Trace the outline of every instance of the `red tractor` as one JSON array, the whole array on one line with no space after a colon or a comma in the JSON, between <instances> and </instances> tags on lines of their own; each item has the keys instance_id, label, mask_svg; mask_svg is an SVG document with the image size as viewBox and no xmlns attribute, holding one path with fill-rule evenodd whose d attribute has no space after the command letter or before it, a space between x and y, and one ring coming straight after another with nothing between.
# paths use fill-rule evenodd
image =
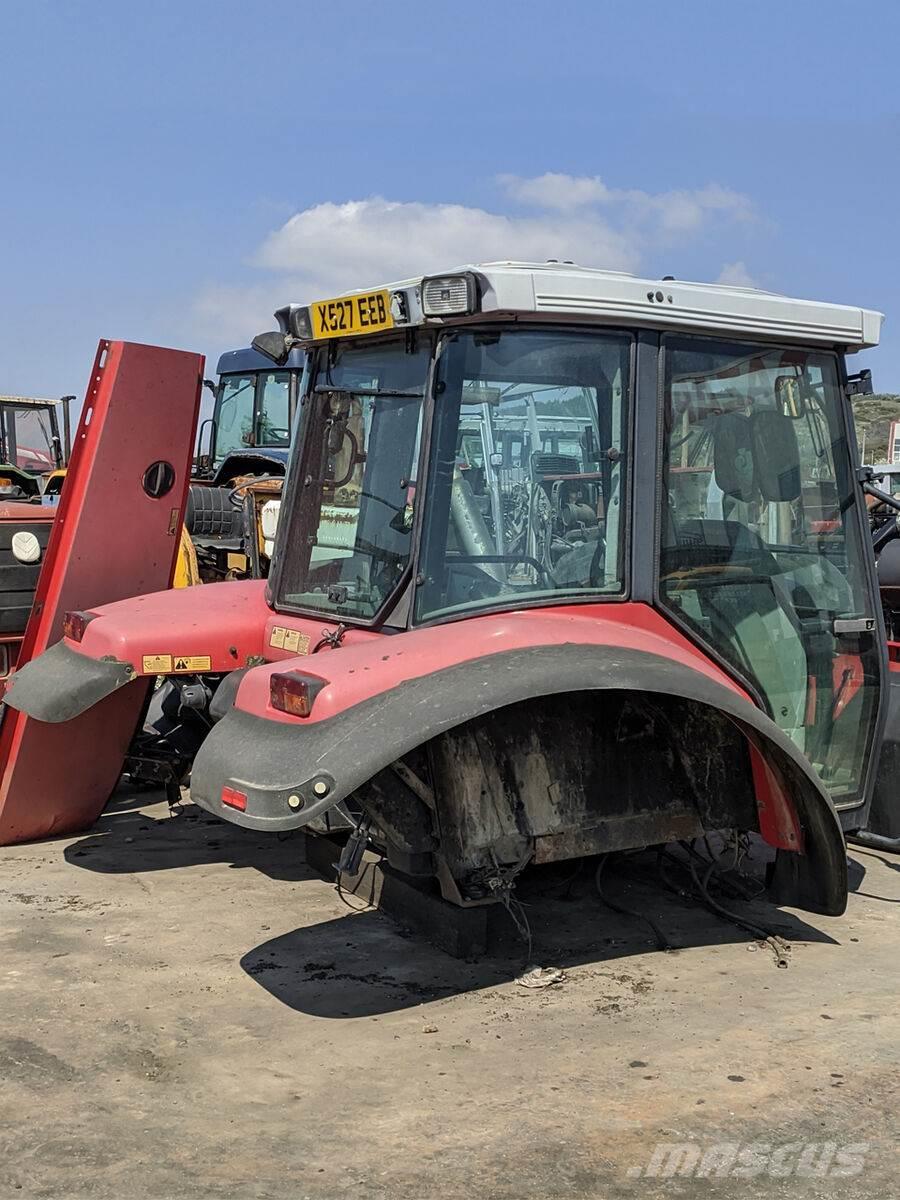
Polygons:
<instances>
[{"instance_id":1,"label":"red tractor","mask_svg":"<svg viewBox=\"0 0 900 1200\"><path fill-rule=\"evenodd\" d=\"M878 342L880 314L717 285L647 280L567 265L498 263L457 270L279 311L280 328L253 343L278 364L301 347L308 359L270 579L161 593L68 615L65 638L15 676L6 702L43 722L64 722L149 677L170 676L211 727L192 761L191 795L200 806L239 825L274 832L312 826L334 811L353 828L342 865L350 867L367 841L380 847L397 870L435 879L444 897L463 905L502 900L523 867L729 830L757 832L774 851L768 882L771 899L816 912L840 914L848 896L844 835L866 825L881 737L887 667L880 607L855 452L845 355Z\"/></svg>"}]
</instances>

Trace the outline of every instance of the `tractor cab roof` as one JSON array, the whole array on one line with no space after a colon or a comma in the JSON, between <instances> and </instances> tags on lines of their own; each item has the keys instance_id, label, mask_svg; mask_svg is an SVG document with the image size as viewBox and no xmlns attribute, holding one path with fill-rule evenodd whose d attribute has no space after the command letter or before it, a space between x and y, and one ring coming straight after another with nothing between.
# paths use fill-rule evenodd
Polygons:
<instances>
[{"instance_id":1,"label":"tractor cab roof","mask_svg":"<svg viewBox=\"0 0 900 1200\"><path fill-rule=\"evenodd\" d=\"M217 366L217 374L250 373L260 371L271 371L273 367L272 360L253 349L248 347L225 352L220 356ZM283 369L302 369L304 358L303 350L296 349L291 351Z\"/></svg>"},{"instance_id":2,"label":"tractor cab roof","mask_svg":"<svg viewBox=\"0 0 900 1200\"><path fill-rule=\"evenodd\" d=\"M355 291L307 305L289 304L275 312L282 331L305 343L426 326L468 319L534 317L579 319L611 325L643 326L838 347L850 353L878 344L883 316L876 310L793 298L753 288L665 279L643 279L633 275L558 262L536 263L504 261L458 267L445 273L387 283L368 291Z\"/></svg>"},{"instance_id":3,"label":"tractor cab roof","mask_svg":"<svg viewBox=\"0 0 900 1200\"><path fill-rule=\"evenodd\" d=\"M0 406L31 407L35 408L58 407L64 403L64 399L59 399L28 397L12 395L0 395Z\"/></svg>"}]
</instances>

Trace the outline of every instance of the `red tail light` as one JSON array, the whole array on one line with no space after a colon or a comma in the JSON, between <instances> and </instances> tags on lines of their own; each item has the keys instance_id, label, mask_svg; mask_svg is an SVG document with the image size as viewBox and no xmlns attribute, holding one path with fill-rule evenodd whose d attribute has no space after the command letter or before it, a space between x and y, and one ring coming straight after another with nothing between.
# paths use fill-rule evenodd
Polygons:
<instances>
[{"instance_id":1,"label":"red tail light","mask_svg":"<svg viewBox=\"0 0 900 1200\"><path fill-rule=\"evenodd\" d=\"M224 805L231 807L240 811L245 811L247 806L247 795L235 789L228 786L223 786L221 794L221 800Z\"/></svg>"},{"instance_id":2,"label":"red tail light","mask_svg":"<svg viewBox=\"0 0 900 1200\"><path fill-rule=\"evenodd\" d=\"M317 677L294 672L274 673L270 678L270 701L272 708L299 717L309 717L316 695L325 685L325 681Z\"/></svg>"},{"instance_id":3,"label":"red tail light","mask_svg":"<svg viewBox=\"0 0 900 1200\"><path fill-rule=\"evenodd\" d=\"M72 611L65 614L63 625L63 633L65 637L77 643L81 643L88 624L98 615L90 612Z\"/></svg>"}]
</instances>

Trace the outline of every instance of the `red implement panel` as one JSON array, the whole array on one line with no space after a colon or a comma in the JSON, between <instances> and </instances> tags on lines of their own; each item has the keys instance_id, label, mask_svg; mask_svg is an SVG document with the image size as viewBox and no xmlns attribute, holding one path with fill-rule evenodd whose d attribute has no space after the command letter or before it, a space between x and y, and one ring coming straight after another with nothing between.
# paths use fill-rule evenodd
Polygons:
<instances>
[{"instance_id":1,"label":"red implement panel","mask_svg":"<svg viewBox=\"0 0 900 1200\"><path fill-rule=\"evenodd\" d=\"M64 614L167 588L172 580L189 480L204 364L201 355L130 343L101 341L88 387L73 452L19 658L21 666L61 638ZM6 708L0 735L0 845L77 831L91 824L101 812L117 780L149 686L147 680L123 688L72 721L54 726Z\"/></svg>"}]
</instances>

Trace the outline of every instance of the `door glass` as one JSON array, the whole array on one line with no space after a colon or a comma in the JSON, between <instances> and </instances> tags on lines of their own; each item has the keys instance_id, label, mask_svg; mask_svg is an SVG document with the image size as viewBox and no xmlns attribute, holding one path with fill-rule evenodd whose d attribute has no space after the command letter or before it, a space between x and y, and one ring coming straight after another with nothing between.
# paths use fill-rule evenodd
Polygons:
<instances>
[{"instance_id":1,"label":"door glass","mask_svg":"<svg viewBox=\"0 0 900 1200\"><path fill-rule=\"evenodd\" d=\"M319 373L318 383L307 403L311 408L304 431L306 475L290 518L287 553L279 586L279 604L341 616L372 619L398 586L410 559L422 412L431 345L424 340L415 351L398 342L341 345L332 361Z\"/></svg>"},{"instance_id":2,"label":"door glass","mask_svg":"<svg viewBox=\"0 0 900 1200\"><path fill-rule=\"evenodd\" d=\"M260 405L256 445L261 446L284 447L290 444L290 421L289 408L290 372L269 372L262 376Z\"/></svg>"},{"instance_id":3,"label":"door glass","mask_svg":"<svg viewBox=\"0 0 900 1200\"><path fill-rule=\"evenodd\" d=\"M254 445L254 406L256 375L251 373L222 376L216 408L216 442L214 462L221 462L228 454Z\"/></svg>"},{"instance_id":4,"label":"door glass","mask_svg":"<svg viewBox=\"0 0 900 1200\"><path fill-rule=\"evenodd\" d=\"M8 422L4 445L11 451L14 445L14 465L32 473L49 472L59 465L60 450L59 443L50 410L37 407L11 406L4 409Z\"/></svg>"},{"instance_id":5,"label":"door glass","mask_svg":"<svg viewBox=\"0 0 900 1200\"><path fill-rule=\"evenodd\" d=\"M660 599L721 655L760 695L773 719L810 760L837 801L851 802L861 788L876 713L880 660L872 634L835 635L835 621L851 621L871 615L851 474L852 465L842 418L842 397L837 359L832 355L673 337L666 345L665 410L666 432L661 536Z\"/></svg>"},{"instance_id":6,"label":"door glass","mask_svg":"<svg viewBox=\"0 0 900 1200\"><path fill-rule=\"evenodd\" d=\"M623 594L624 523L621 518L625 464L630 337L622 335L512 330L499 333L459 334L445 344L437 387L422 549L423 578L416 594L416 620L487 607L506 607L586 595L614 596Z\"/></svg>"}]
</instances>

